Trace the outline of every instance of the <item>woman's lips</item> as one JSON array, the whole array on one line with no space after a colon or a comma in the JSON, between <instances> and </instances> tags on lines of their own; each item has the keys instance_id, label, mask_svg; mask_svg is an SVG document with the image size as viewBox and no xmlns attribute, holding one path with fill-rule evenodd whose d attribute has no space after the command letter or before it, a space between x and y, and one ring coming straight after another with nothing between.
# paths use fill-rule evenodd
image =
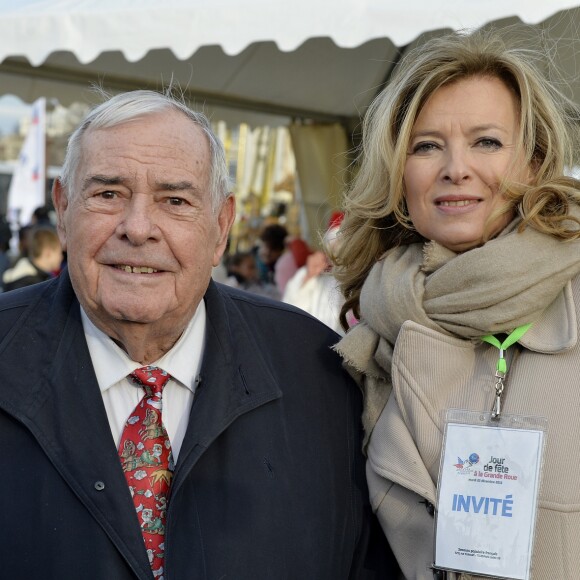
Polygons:
<instances>
[{"instance_id":1,"label":"woman's lips","mask_svg":"<svg viewBox=\"0 0 580 580\"><path fill-rule=\"evenodd\" d=\"M480 199L463 199L461 200L443 200L434 202L439 206L442 207L461 207L475 204L479 203Z\"/></svg>"}]
</instances>

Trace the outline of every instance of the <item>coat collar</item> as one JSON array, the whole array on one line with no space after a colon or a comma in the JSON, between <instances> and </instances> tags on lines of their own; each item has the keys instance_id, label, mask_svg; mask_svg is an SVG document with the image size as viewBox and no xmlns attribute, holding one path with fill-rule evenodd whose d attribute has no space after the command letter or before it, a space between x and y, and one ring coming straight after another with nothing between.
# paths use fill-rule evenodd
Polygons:
<instances>
[{"instance_id":1,"label":"coat collar","mask_svg":"<svg viewBox=\"0 0 580 580\"><path fill-rule=\"evenodd\" d=\"M65 269L58 281L45 285L41 296L29 305L12 330L0 345L0 376L9 377L0 391L0 406L27 427L59 473L117 547L139 578L150 579L150 570L133 504L119 460L84 336L79 305ZM205 297L208 316L205 353L201 373L202 380L192 407L189 424L176 468L172 492L175 498L184 479L207 448L237 417L281 396L281 392L246 323L231 299L211 281ZM104 482L105 488L98 492L95 482ZM15 373L14 361L18 361L18 368L27 371Z\"/></svg>"},{"instance_id":2,"label":"coat collar","mask_svg":"<svg viewBox=\"0 0 580 580\"><path fill-rule=\"evenodd\" d=\"M281 390L267 361L256 342L250 326L225 288L211 281L204 298L207 312L205 353L202 363L200 378L191 412L190 419L177 465L172 486L172 495L177 494L184 479L204 452L223 431L240 416L282 396Z\"/></svg>"},{"instance_id":3,"label":"coat collar","mask_svg":"<svg viewBox=\"0 0 580 580\"><path fill-rule=\"evenodd\" d=\"M577 317L572 288L572 282L568 282L552 303L519 341L522 346L534 352L547 353L555 353L567 350L575 346L578 338L578 330Z\"/></svg>"}]
</instances>

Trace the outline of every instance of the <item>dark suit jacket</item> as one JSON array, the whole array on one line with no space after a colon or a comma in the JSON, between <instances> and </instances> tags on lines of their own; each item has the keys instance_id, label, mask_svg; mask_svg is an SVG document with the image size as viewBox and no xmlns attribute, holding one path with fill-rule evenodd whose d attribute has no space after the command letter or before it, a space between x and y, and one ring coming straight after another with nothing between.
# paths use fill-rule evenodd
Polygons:
<instances>
[{"instance_id":1,"label":"dark suit jacket","mask_svg":"<svg viewBox=\"0 0 580 580\"><path fill-rule=\"evenodd\" d=\"M359 393L330 347L336 340L334 333L309 316L287 306L210 283L205 297L207 309L206 345L199 385L174 475L167 522L165 580L330 580L376 578L365 562L370 533L359 420L361 405ZM0 516L5 525L1 544L0 577L28 579L143 580L152 578L134 506L123 474L84 337L78 304L66 270L58 280L0 295L0 455L3 465L0 482Z\"/></svg>"}]
</instances>

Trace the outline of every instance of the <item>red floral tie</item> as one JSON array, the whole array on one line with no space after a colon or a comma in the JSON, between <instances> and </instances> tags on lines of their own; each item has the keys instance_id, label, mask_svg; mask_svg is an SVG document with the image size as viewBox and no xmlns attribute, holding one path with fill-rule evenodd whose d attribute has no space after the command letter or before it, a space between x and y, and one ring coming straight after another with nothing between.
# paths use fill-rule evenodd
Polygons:
<instances>
[{"instance_id":1,"label":"red floral tie","mask_svg":"<svg viewBox=\"0 0 580 580\"><path fill-rule=\"evenodd\" d=\"M150 564L155 578L161 578L163 574L165 525L170 486L174 468L170 442L162 420L162 390L170 378L169 374L157 367L147 366L136 370L130 375L136 384L144 388L146 393L126 421L119 447L119 453L122 465L138 516Z\"/></svg>"}]
</instances>

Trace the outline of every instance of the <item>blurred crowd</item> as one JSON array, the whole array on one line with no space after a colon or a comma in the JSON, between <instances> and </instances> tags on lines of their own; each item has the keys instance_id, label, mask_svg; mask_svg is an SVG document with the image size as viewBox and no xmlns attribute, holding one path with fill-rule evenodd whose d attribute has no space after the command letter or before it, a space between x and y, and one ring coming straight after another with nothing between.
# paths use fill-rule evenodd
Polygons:
<instances>
[{"instance_id":1,"label":"blurred crowd","mask_svg":"<svg viewBox=\"0 0 580 580\"><path fill-rule=\"evenodd\" d=\"M339 322L339 314L343 302L337 282L332 273L330 257L337 241L337 235L343 215L341 212L334 212L330 219L327 230L322 238L321 249L312 249L304 239L290 235L286 228L279 223L269 224L264 227L251 250L225 254L221 264L214 271L213 276L214 280L245 291L285 302L300 308L320 320L340 334L344 334Z\"/></svg>"},{"instance_id":2,"label":"blurred crowd","mask_svg":"<svg viewBox=\"0 0 580 580\"><path fill-rule=\"evenodd\" d=\"M8 222L4 216L0 216L0 291L4 292L17 289L50 279L58 275L62 269L64 257L59 238L56 231L54 213L49 206L41 206L34 211L30 223L20 227L17 232L13 232ZM17 238L16 251L12 248L11 239Z\"/></svg>"}]
</instances>

